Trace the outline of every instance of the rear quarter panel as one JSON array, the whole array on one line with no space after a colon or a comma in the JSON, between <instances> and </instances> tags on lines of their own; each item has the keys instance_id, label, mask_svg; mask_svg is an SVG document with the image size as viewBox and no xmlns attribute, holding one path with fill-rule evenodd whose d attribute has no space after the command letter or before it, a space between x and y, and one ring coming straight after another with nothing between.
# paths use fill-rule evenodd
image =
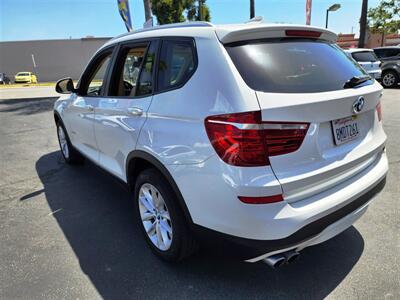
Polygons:
<instances>
[{"instance_id":1,"label":"rear quarter panel","mask_svg":"<svg viewBox=\"0 0 400 300\"><path fill-rule=\"evenodd\" d=\"M208 37L196 38L196 43L198 59L198 65L196 71L183 87L154 95L153 99L148 112L148 118L142 129L136 149L147 151L166 165L193 164L198 164L215 154L205 130L204 120L207 116L233 112L259 110L259 106L254 92L246 86L230 60L224 48L214 34Z\"/></svg>"}]
</instances>

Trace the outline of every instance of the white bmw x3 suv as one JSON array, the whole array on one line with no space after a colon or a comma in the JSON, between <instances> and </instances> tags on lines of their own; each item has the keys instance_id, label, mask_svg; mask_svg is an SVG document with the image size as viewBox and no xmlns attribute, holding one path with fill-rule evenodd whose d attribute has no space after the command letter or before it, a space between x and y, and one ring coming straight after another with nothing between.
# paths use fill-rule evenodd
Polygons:
<instances>
[{"instance_id":1,"label":"white bmw x3 suv","mask_svg":"<svg viewBox=\"0 0 400 300\"><path fill-rule=\"evenodd\" d=\"M85 157L128 184L137 213L136 217L151 250L165 260L178 260L188 256L196 250L199 241L219 241L219 246L227 246L227 251L248 262L263 261L274 267L293 261L301 249L328 240L351 226L366 210L371 200L384 186L388 168L380 102L382 87L353 60L335 45L336 35L324 29L309 26L271 25L257 23L217 26L202 22L168 25L134 32L114 38L98 50L87 66L76 87L70 78L59 80L55 89L65 95L55 102L54 114L61 151L67 163L80 163Z\"/></svg>"}]
</instances>

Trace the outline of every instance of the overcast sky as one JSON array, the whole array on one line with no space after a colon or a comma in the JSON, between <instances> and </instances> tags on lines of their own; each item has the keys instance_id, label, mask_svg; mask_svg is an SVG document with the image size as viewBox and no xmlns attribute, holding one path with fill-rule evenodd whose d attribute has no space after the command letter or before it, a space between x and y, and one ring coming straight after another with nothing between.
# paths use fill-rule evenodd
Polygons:
<instances>
[{"instance_id":1,"label":"overcast sky","mask_svg":"<svg viewBox=\"0 0 400 300\"><path fill-rule=\"evenodd\" d=\"M122 33L126 31L117 9L117 0L0 0L0 41L69 38L80 38L88 35L102 37L111 37ZM327 7L335 3L340 3L342 7L338 11L330 13L329 20L329 28L337 33L348 33L352 31L357 34L359 30L359 20L362 0L313 0L311 25L325 27L325 16ZM263 16L266 22L279 22L305 24L305 0L256 0L256 16ZM245 22L249 17L249 0L206 0L211 12L212 22L216 24ZM143 0L130 0L131 17L135 28L142 28L144 20ZM376 6L380 0L369 0L369 7Z\"/></svg>"}]
</instances>

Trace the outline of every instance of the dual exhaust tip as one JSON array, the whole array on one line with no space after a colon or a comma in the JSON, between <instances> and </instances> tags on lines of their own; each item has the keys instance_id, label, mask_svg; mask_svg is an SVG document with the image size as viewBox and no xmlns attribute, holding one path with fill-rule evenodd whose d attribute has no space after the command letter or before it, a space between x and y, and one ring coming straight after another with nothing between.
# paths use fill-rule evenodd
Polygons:
<instances>
[{"instance_id":1,"label":"dual exhaust tip","mask_svg":"<svg viewBox=\"0 0 400 300\"><path fill-rule=\"evenodd\" d=\"M266 263L266 264L275 269L287 264L294 262L299 257L300 253L294 250L291 250L286 252L273 255L262 260Z\"/></svg>"}]
</instances>

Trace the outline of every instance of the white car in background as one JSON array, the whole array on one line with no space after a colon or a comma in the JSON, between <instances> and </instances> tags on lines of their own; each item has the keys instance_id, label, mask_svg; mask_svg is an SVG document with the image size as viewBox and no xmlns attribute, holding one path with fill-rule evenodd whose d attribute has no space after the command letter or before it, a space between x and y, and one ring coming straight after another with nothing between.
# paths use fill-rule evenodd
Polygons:
<instances>
[{"instance_id":1,"label":"white car in background","mask_svg":"<svg viewBox=\"0 0 400 300\"><path fill-rule=\"evenodd\" d=\"M243 24L215 26L209 23L197 22L161 26L122 35L107 42L91 59L76 88L70 78L60 80L55 88L65 95L55 102L54 115L62 155L67 163L78 163L87 158L129 185L136 212L135 217L151 250L164 260L177 261L194 253L198 240L215 241L210 237L221 238L225 243L210 243L213 248L228 245L224 254L229 255L234 252L247 262L263 261L274 267L293 261L302 249L326 241L348 228L363 215L374 196L384 187L388 165L385 148L386 136L383 129L380 101L383 88L336 45L337 36L329 30L310 26L255 24Z\"/></svg>"},{"instance_id":2,"label":"white car in background","mask_svg":"<svg viewBox=\"0 0 400 300\"><path fill-rule=\"evenodd\" d=\"M377 57L372 49L359 48L355 48L353 49L346 49L345 52L362 66L368 73L372 78L377 79L377 80L381 78L381 62Z\"/></svg>"}]
</instances>

